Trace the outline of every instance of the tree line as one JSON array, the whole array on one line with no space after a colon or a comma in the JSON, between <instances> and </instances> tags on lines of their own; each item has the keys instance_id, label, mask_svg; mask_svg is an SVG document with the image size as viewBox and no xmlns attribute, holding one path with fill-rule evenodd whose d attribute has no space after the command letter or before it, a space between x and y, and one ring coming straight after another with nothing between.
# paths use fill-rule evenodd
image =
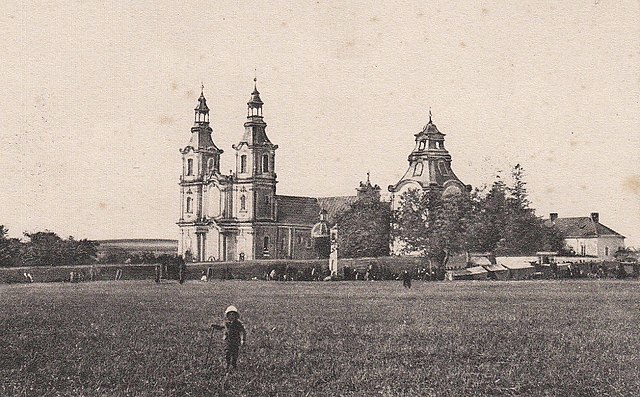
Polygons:
<instances>
[{"instance_id":1,"label":"tree line","mask_svg":"<svg viewBox=\"0 0 640 397\"><path fill-rule=\"evenodd\" d=\"M420 190L409 190L401 195L399 208L393 212L388 203L368 199L358 200L338 217L338 253L342 257L388 256L392 242L397 241L403 253L417 253L443 266L452 255L472 252L491 253L495 255L515 256L532 255L539 251L564 251L564 239L559 230L536 215L528 198L523 168L517 164L511 171L509 185L498 175L490 187L445 196L436 191L425 193Z\"/></svg>"},{"instance_id":2,"label":"tree line","mask_svg":"<svg viewBox=\"0 0 640 397\"><path fill-rule=\"evenodd\" d=\"M8 229L0 224L0 267L34 266L65 266L84 265L94 263L96 258L98 243L87 239L77 240L71 236L65 239L50 231L44 231L33 233L24 232L27 242L17 238L8 238Z\"/></svg>"}]
</instances>

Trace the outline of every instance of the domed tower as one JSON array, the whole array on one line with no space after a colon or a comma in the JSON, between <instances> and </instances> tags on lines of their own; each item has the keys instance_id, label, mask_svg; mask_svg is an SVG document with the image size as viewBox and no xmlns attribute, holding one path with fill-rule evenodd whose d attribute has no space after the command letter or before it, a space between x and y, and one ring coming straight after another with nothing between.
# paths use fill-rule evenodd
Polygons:
<instances>
[{"instance_id":1,"label":"domed tower","mask_svg":"<svg viewBox=\"0 0 640 397\"><path fill-rule=\"evenodd\" d=\"M232 147L236 150L236 169L234 181L234 202L238 204L234 206L234 216L240 221L275 221L275 199L276 191L275 152L278 146L271 143L266 133L267 124L263 120L262 107L263 103L255 83L250 100L247 104L247 120L244 124L245 132L240 142Z\"/></svg>"},{"instance_id":2,"label":"domed tower","mask_svg":"<svg viewBox=\"0 0 640 397\"><path fill-rule=\"evenodd\" d=\"M465 186L455 174L451 168L452 157L445 148L444 141L445 134L440 132L432 120L432 115L430 110L429 115L429 121L419 133L415 134L415 147L408 157L409 167L400 180L394 185L390 185L388 189L392 194L393 209L397 208L400 195L410 189L418 189L425 192L436 191L445 195L469 191L471 186Z\"/></svg>"},{"instance_id":3,"label":"domed tower","mask_svg":"<svg viewBox=\"0 0 640 397\"><path fill-rule=\"evenodd\" d=\"M219 169L220 165L220 155L224 152L214 144L212 137L212 129L209 123L210 112L203 91L205 86L202 86L201 94L198 100L198 104L194 111L194 123L191 129L191 136L188 144L180 150L183 165L180 180L181 214L178 223L181 234L179 242L179 253L183 255L188 254L198 261L206 259L207 255L205 247L209 221L208 199L209 191L208 186L210 178L221 177Z\"/></svg>"}]
</instances>

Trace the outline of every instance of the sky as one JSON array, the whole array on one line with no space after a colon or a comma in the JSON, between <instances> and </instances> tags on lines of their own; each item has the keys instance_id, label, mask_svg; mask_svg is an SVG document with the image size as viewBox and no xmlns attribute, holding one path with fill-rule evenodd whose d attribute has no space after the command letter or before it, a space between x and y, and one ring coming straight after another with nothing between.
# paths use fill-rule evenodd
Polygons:
<instances>
[{"instance_id":1,"label":"sky","mask_svg":"<svg viewBox=\"0 0 640 397\"><path fill-rule=\"evenodd\" d=\"M240 140L255 75L263 102L267 133L277 149L278 194L317 196L350 195L370 171L372 182L385 188L397 182L408 166L407 158L431 108L434 122L445 135L455 173L464 183L481 187L519 163L525 169L530 197L538 215L583 216L599 211L601 222L627 237L627 245L640 246L640 173L638 155L640 136L640 2L599 0L558 2L338 1L259 2L159 1L6 1L0 4L3 39L0 45L2 100L0 104L0 192L0 220L13 236L45 229L76 238L178 238L180 149L187 145L201 83L209 103L215 144L224 150L221 170L233 168L233 144Z\"/></svg>"}]
</instances>

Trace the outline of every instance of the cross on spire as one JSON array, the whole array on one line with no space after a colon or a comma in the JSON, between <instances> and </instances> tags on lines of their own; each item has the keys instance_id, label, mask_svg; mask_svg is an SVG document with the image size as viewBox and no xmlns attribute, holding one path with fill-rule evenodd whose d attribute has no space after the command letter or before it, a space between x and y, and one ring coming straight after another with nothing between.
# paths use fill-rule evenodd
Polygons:
<instances>
[{"instance_id":1,"label":"cross on spire","mask_svg":"<svg viewBox=\"0 0 640 397\"><path fill-rule=\"evenodd\" d=\"M429 108L429 123L432 123L432 116L431 105Z\"/></svg>"}]
</instances>

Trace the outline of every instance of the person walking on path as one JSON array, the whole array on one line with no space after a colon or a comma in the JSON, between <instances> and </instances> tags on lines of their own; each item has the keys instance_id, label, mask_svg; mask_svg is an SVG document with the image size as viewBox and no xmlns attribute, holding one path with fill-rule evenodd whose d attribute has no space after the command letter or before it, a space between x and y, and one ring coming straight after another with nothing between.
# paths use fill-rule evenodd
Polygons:
<instances>
[{"instance_id":1,"label":"person walking on path","mask_svg":"<svg viewBox=\"0 0 640 397\"><path fill-rule=\"evenodd\" d=\"M225 351L226 369L228 370L237 368L237 362L240 346L245 345L246 336L246 332L243 324L239 320L239 314L237 308L231 304L225 311L225 320L223 325L213 324L210 326L216 330L224 330Z\"/></svg>"}]
</instances>

